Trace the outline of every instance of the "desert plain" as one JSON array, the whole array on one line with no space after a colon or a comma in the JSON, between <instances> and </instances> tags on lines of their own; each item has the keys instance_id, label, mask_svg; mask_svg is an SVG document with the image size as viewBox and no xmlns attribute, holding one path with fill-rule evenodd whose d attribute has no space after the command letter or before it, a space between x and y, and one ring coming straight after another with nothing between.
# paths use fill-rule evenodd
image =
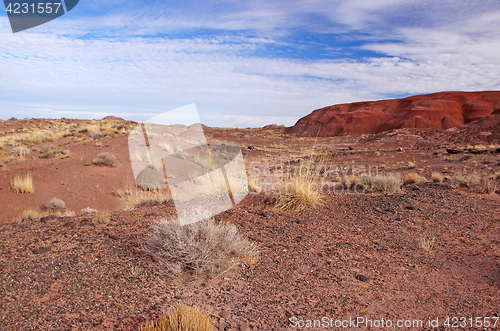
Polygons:
<instances>
[{"instance_id":1,"label":"desert plain","mask_svg":"<svg viewBox=\"0 0 500 331\"><path fill-rule=\"evenodd\" d=\"M156 220L175 217L176 211L167 191L136 186L128 145L128 133L140 123L113 117L96 120L56 119L9 119L0 123L0 330L136 330L182 303L204 309L212 318L213 330L377 329L392 330L425 330L453 328L454 317L459 329L482 329L487 316L492 328L500 313L500 92L488 92L429 95L392 101L326 107L303 118L292 128L272 124L261 128L226 128L202 127L208 141L228 141L240 145L248 181L248 194L238 205L213 217L215 221L233 225L258 250L258 260L237 265L211 277L194 277L194 270L185 270L174 278L162 271L161 264L143 246ZM301 175L283 176L289 168L313 174L315 200L310 205L307 197L289 208L279 207L280 184ZM15 191L15 176L32 177L33 193ZM353 326L334 323L355 319L366 323ZM439 328L427 324L438 319ZM113 156L108 164L102 156ZM373 322L385 320L385 326Z\"/></svg>"}]
</instances>

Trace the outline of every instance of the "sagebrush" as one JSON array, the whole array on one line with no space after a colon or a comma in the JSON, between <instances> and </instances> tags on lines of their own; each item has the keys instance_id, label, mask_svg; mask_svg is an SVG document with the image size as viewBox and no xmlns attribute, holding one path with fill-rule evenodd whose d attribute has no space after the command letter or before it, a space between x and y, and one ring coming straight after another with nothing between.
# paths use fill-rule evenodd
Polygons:
<instances>
[{"instance_id":1,"label":"sagebrush","mask_svg":"<svg viewBox=\"0 0 500 331\"><path fill-rule=\"evenodd\" d=\"M184 273L203 278L213 278L236 269L243 264L249 266L255 264L258 258L257 248L243 236L238 233L236 226L223 222L215 222L212 218L182 226L175 220L159 220L152 224L150 232L145 239L142 247L145 252L149 254L158 262L161 272L172 277L176 277Z\"/></svg>"}]
</instances>

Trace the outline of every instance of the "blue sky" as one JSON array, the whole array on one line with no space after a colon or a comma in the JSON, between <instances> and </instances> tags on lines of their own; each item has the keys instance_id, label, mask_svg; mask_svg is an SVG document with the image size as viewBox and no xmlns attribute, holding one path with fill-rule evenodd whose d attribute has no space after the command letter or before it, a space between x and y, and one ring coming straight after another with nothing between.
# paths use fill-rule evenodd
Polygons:
<instances>
[{"instance_id":1,"label":"blue sky","mask_svg":"<svg viewBox=\"0 0 500 331\"><path fill-rule=\"evenodd\" d=\"M97 118L112 115L139 121L178 107L195 103L203 123L212 126L256 127L272 123L291 125L314 109L338 103L373 100L449 90L469 91L500 90L500 1L363 0L253 1L234 0L218 1L160 1L82 0L75 8L64 16L35 28L12 34L4 7L0 11L0 117Z\"/></svg>"}]
</instances>

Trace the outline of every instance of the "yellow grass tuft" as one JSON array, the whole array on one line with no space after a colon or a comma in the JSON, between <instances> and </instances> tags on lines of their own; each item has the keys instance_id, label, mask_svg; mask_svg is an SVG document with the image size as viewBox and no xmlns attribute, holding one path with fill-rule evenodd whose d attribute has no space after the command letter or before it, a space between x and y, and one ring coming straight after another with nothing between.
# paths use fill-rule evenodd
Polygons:
<instances>
[{"instance_id":1,"label":"yellow grass tuft","mask_svg":"<svg viewBox=\"0 0 500 331\"><path fill-rule=\"evenodd\" d=\"M17 175L14 177L13 182L11 187L15 192L20 193L35 193L33 178L31 174L28 174L24 176Z\"/></svg>"},{"instance_id":2,"label":"yellow grass tuft","mask_svg":"<svg viewBox=\"0 0 500 331\"><path fill-rule=\"evenodd\" d=\"M161 316L157 322L147 322L145 326L141 326L140 331L212 331L214 327L214 320L208 313L197 307L193 306L188 306L181 303L177 309Z\"/></svg>"},{"instance_id":3,"label":"yellow grass tuft","mask_svg":"<svg viewBox=\"0 0 500 331\"><path fill-rule=\"evenodd\" d=\"M122 193L122 197L123 203L125 208L134 209L143 205L150 204L159 203L163 203L172 200L172 198L169 190L165 189L161 189L157 190L149 191L136 188L129 188L124 192Z\"/></svg>"},{"instance_id":4,"label":"yellow grass tuft","mask_svg":"<svg viewBox=\"0 0 500 331\"><path fill-rule=\"evenodd\" d=\"M318 172L320 168L319 164L314 168L312 157L306 165L302 165L296 169L283 171L283 173L278 180L278 186L274 193L274 199L275 205L278 210L286 210L301 211L310 208L316 208L322 205L324 201L323 197L320 191L320 186L317 182L321 176ZM282 164L282 171L284 167Z\"/></svg>"},{"instance_id":5,"label":"yellow grass tuft","mask_svg":"<svg viewBox=\"0 0 500 331\"><path fill-rule=\"evenodd\" d=\"M406 184L410 184L417 183L423 180L422 179L419 175L420 174L414 173L407 173L403 178L403 182Z\"/></svg>"},{"instance_id":6,"label":"yellow grass tuft","mask_svg":"<svg viewBox=\"0 0 500 331\"><path fill-rule=\"evenodd\" d=\"M434 182L439 183L437 182L442 182L444 180L444 176L440 173L436 172L433 172L431 176L431 180Z\"/></svg>"},{"instance_id":7,"label":"yellow grass tuft","mask_svg":"<svg viewBox=\"0 0 500 331\"><path fill-rule=\"evenodd\" d=\"M374 176L366 175L361 177L361 181L365 188L371 191L377 191L387 193L395 193L401 191L401 179L399 176L393 175L384 176L380 175Z\"/></svg>"},{"instance_id":8,"label":"yellow grass tuft","mask_svg":"<svg viewBox=\"0 0 500 331\"><path fill-rule=\"evenodd\" d=\"M348 176L343 179L342 182L345 188L350 189L350 188L354 188L358 185L361 184L361 178L357 176L353 175L352 176Z\"/></svg>"},{"instance_id":9,"label":"yellow grass tuft","mask_svg":"<svg viewBox=\"0 0 500 331\"><path fill-rule=\"evenodd\" d=\"M421 238L420 242L420 246L427 254L431 253L434 249L435 238L429 239L425 238Z\"/></svg>"}]
</instances>

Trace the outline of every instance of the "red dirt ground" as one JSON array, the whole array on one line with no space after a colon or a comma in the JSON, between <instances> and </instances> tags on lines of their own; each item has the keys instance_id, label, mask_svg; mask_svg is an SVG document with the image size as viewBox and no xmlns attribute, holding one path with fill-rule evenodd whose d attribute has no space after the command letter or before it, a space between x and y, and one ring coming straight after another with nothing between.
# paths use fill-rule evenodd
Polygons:
<instances>
[{"instance_id":1,"label":"red dirt ground","mask_svg":"<svg viewBox=\"0 0 500 331\"><path fill-rule=\"evenodd\" d=\"M261 129L231 129L205 128L208 139L235 141L241 145L248 170L259 179L263 188L276 165L286 162L300 163L313 153L325 155L326 164L339 166L341 176L364 166L382 174L418 172L427 182L402 185L402 192L389 194L343 191L325 192L325 204L319 209L308 209L302 212L280 212L273 207L270 186L262 193L251 193L237 207L216 216L216 220L235 224L261 251L260 261L255 266L243 268L239 274L221 276L213 280L188 281L184 278L171 280L160 275L158 264L140 249L152 221L176 214L172 203L146 205L132 211L123 211L122 199L113 194L114 189L123 189L133 181L129 160L126 134L89 141L86 145L69 137L37 147L53 146L71 150L69 159L40 159L34 151L25 159L13 159L0 168L0 198L4 224L0 225L0 330L138 330L139 326L183 302L204 308L215 318L214 330L295 330L290 321L329 318L342 320L360 317L395 321L439 319L441 330L446 317L490 317L490 321L499 316L500 290L500 197L498 193L480 194L469 190L452 188L451 179L458 174L475 172L500 187L499 130L472 125L448 130L399 129L377 134L318 138L300 137L287 133L284 127L272 126ZM77 216L12 222L24 209L42 206L54 197L61 198ZM34 175L35 194L18 194L9 189L12 176L29 171ZM115 154L122 166L110 168L84 165L104 150ZM98 222L95 215L79 213L85 206L113 212L109 223ZM435 238L435 249L427 254L419 245L422 238ZM21 127L19 120L1 123L0 132ZM440 183L429 182L432 172L439 172L446 178ZM411 330L434 329L423 326ZM12 147L6 146L2 151L7 153ZM32 120L43 124L45 120Z\"/></svg>"}]
</instances>

